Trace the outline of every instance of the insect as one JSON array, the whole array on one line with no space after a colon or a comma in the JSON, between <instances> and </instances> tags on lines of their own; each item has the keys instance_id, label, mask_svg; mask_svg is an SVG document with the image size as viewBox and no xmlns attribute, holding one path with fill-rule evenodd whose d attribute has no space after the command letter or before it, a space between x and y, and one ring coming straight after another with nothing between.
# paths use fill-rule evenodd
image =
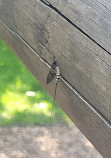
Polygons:
<instances>
[{"instance_id":1,"label":"insect","mask_svg":"<svg viewBox=\"0 0 111 158\"><path fill-rule=\"evenodd\" d=\"M60 76L60 69L57 61L55 57L54 56L54 60L52 64L49 72L47 77L46 82L48 85L56 76L56 83L58 83Z\"/></svg>"},{"instance_id":2,"label":"insect","mask_svg":"<svg viewBox=\"0 0 111 158\"><path fill-rule=\"evenodd\" d=\"M54 94L52 107L51 110L50 124L51 127L52 117L53 109L55 101L57 88L57 84L59 80L60 76L60 69L58 63L56 59L56 57L54 57L54 60L52 64L47 77L46 82L48 85L56 76L56 81L55 90Z\"/></svg>"}]
</instances>

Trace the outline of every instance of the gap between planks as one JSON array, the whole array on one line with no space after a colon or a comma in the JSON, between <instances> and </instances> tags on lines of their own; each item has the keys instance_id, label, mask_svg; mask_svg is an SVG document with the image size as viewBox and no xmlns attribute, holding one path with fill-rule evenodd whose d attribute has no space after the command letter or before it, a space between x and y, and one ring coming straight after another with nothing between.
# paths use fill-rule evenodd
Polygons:
<instances>
[{"instance_id":1,"label":"gap between planks","mask_svg":"<svg viewBox=\"0 0 111 158\"><path fill-rule=\"evenodd\" d=\"M111 53L96 41L86 33L79 27L66 16L55 7L50 3L46 0L36 0L42 3L54 11L58 14L69 23L82 33L86 36L92 41L100 47L110 55L111 55Z\"/></svg>"}]
</instances>

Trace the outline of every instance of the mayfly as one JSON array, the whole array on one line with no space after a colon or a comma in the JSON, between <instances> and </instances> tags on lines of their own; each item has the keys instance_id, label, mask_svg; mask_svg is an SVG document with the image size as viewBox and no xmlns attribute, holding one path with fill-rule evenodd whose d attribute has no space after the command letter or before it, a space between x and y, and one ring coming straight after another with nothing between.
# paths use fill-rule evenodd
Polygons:
<instances>
[{"instance_id":1,"label":"mayfly","mask_svg":"<svg viewBox=\"0 0 111 158\"><path fill-rule=\"evenodd\" d=\"M52 64L49 72L47 78L46 83L49 84L55 77L56 75L56 83L58 83L60 76L60 69L57 61L55 57L54 56L54 60Z\"/></svg>"},{"instance_id":2,"label":"mayfly","mask_svg":"<svg viewBox=\"0 0 111 158\"><path fill-rule=\"evenodd\" d=\"M52 64L47 77L46 82L48 85L56 76L56 83L54 95L53 100L53 104L51 110L50 124L51 125L52 118L52 114L55 100L57 88L57 84L59 80L60 76L60 69L57 61L55 57L54 56L54 60Z\"/></svg>"}]
</instances>

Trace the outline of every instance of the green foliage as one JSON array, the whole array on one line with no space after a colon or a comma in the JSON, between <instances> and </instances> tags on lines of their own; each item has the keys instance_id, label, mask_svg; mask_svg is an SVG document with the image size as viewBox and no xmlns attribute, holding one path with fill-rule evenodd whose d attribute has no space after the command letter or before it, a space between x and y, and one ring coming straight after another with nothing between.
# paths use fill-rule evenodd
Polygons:
<instances>
[{"instance_id":1,"label":"green foliage","mask_svg":"<svg viewBox=\"0 0 111 158\"><path fill-rule=\"evenodd\" d=\"M0 126L13 125L13 124L28 125L34 125L36 124L41 125L45 125L50 123L50 113L53 102L52 98L46 93L40 85L39 83L23 65L7 46L6 46L2 40L0 40ZM53 118L52 123L59 123L61 119L65 121L62 122L66 123L70 121L60 108L55 104L53 112Z\"/></svg>"}]
</instances>

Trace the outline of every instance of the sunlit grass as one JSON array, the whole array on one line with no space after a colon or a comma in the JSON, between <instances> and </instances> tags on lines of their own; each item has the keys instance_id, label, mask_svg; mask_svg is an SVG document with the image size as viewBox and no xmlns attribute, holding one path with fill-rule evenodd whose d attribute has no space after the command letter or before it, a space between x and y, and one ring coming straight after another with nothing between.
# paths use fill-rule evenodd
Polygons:
<instances>
[{"instance_id":1,"label":"sunlit grass","mask_svg":"<svg viewBox=\"0 0 111 158\"><path fill-rule=\"evenodd\" d=\"M52 98L46 93L40 85L39 83L23 65L7 46L5 45L3 41L0 40L0 126L13 125L13 124L28 125L45 125L50 123L50 113L53 102ZM65 120L62 122L67 123L69 120L60 108L55 104L54 106L52 123L58 123L62 120Z\"/></svg>"}]
</instances>

